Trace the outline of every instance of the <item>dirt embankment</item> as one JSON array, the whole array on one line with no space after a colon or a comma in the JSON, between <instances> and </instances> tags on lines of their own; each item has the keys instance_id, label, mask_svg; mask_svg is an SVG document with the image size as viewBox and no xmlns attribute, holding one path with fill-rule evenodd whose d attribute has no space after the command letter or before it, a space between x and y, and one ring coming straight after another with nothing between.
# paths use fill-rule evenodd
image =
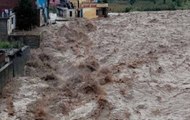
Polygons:
<instances>
[{"instance_id":1,"label":"dirt embankment","mask_svg":"<svg viewBox=\"0 0 190 120\"><path fill-rule=\"evenodd\" d=\"M189 56L190 48L189 34L190 18L190 11L167 11L165 12L136 12L127 14L113 15L108 18L91 21L80 19L64 23L59 23L55 25L43 28L43 40L40 48L36 50L32 50L31 60L26 64L26 77L18 78L6 87L5 91L7 92L1 100L0 113L0 119L19 120L112 120L142 120L146 119L157 120L189 120L189 108L190 104L189 99L189 83L189 70L190 60Z\"/></svg>"}]
</instances>

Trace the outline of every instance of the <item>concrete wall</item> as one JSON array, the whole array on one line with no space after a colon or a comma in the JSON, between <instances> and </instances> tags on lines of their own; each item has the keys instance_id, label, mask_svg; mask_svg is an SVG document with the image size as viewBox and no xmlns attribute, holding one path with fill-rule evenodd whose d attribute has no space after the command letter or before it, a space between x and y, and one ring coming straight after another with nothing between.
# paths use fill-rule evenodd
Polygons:
<instances>
[{"instance_id":1,"label":"concrete wall","mask_svg":"<svg viewBox=\"0 0 190 120\"><path fill-rule=\"evenodd\" d=\"M10 35L9 37L9 41L12 42L21 42L19 43L23 44L27 46L30 46L30 48L39 48L40 47L41 35Z\"/></svg>"},{"instance_id":2,"label":"concrete wall","mask_svg":"<svg viewBox=\"0 0 190 120\"><path fill-rule=\"evenodd\" d=\"M11 34L16 27L16 17L13 13L13 15L11 15L7 21L7 29L8 35Z\"/></svg>"},{"instance_id":3,"label":"concrete wall","mask_svg":"<svg viewBox=\"0 0 190 120\"><path fill-rule=\"evenodd\" d=\"M68 13L67 13L69 18L75 18L76 17L76 13L75 9L68 9ZM71 16L71 14L72 14L72 15Z\"/></svg>"},{"instance_id":4,"label":"concrete wall","mask_svg":"<svg viewBox=\"0 0 190 120\"><path fill-rule=\"evenodd\" d=\"M71 18L75 18L76 16L76 10L74 9L69 9L65 7L62 7L58 6L57 9L57 14L59 17L68 18L68 19Z\"/></svg>"},{"instance_id":5,"label":"concrete wall","mask_svg":"<svg viewBox=\"0 0 190 120\"><path fill-rule=\"evenodd\" d=\"M37 20L37 26L43 26L47 23L45 23L45 19L43 13L44 15L43 10L44 9L38 9L37 17L38 15Z\"/></svg>"},{"instance_id":6,"label":"concrete wall","mask_svg":"<svg viewBox=\"0 0 190 120\"><path fill-rule=\"evenodd\" d=\"M7 39L9 34L13 33L12 32L16 27L16 19L15 14L12 14L10 17L6 18L0 18L0 39Z\"/></svg>"},{"instance_id":7,"label":"concrete wall","mask_svg":"<svg viewBox=\"0 0 190 120\"><path fill-rule=\"evenodd\" d=\"M3 18L0 18L0 39L6 39L8 37L7 26L7 19Z\"/></svg>"},{"instance_id":8,"label":"concrete wall","mask_svg":"<svg viewBox=\"0 0 190 120\"><path fill-rule=\"evenodd\" d=\"M13 77L13 64L14 63L10 62L8 63L1 68L0 69L0 94L2 92L3 88L6 84L6 83L12 79Z\"/></svg>"},{"instance_id":9,"label":"concrete wall","mask_svg":"<svg viewBox=\"0 0 190 120\"><path fill-rule=\"evenodd\" d=\"M5 63L5 53L1 52L3 53L0 52L0 69Z\"/></svg>"},{"instance_id":10,"label":"concrete wall","mask_svg":"<svg viewBox=\"0 0 190 120\"><path fill-rule=\"evenodd\" d=\"M10 60L10 62L6 64L1 68L0 69L0 93L1 93L3 88L6 84L9 81L14 77L23 76L24 71L24 67L26 63L29 58L30 54L30 47L24 46L21 50L17 51L11 55L9 56Z\"/></svg>"},{"instance_id":11,"label":"concrete wall","mask_svg":"<svg viewBox=\"0 0 190 120\"><path fill-rule=\"evenodd\" d=\"M100 17L107 17L108 15L108 8L104 7L106 8L98 8L97 11L97 16Z\"/></svg>"}]
</instances>

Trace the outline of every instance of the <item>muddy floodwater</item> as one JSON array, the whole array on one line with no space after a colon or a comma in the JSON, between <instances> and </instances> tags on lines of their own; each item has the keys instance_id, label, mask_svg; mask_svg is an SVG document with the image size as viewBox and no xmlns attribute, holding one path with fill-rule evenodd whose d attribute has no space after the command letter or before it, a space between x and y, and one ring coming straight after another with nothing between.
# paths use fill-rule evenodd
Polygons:
<instances>
[{"instance_id":1,"label":"muddy floodwater","mask_svg":"<svg viewBox=\"0 0 190 120\"><path fill-rule=\"evenodd\" d=\"M6 86L5 91L0 101L0 120L190 120L190 11L182 11L145 12L135 12L119 14L112 14L107 18L102 18L95 20L76 19L71 21L63 22L59 22L56 24L36 29L42 31L43 40L40 48L31 51L31 58L25 68L25 77L16 78Z\"/></svg>"}]
</instances>

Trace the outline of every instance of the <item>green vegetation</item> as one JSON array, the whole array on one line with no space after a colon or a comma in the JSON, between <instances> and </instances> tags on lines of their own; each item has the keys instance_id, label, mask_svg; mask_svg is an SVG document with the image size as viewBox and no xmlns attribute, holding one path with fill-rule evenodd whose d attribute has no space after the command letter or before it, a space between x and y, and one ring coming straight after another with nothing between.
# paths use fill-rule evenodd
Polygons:
<instances>
[{"instance_id":1,"label":"green vegetation","mask_svg":"<svg viewBox=\"0 0 190 120\"><path fill-rule=\"evenodd\" d=\"M190 9L190 0L108 0L110 10L112 11L110 12L121 12L138 11L156 11L167 10L171 10Z\"/></svg>"},{"instance_id":2,"label":"green vegetation","mask_svg":"<svg viewBox=\"0 0 190 120\"><path fill-rule=\"evenodd\" d=\"M22 47L22 45L16 42L13 43L12 41L12 43L7 41L1 41L0 39L0 49L5 49L14 48L18 48Z\"/></svg>"},{"instance_id":3,"label":"green vegetation","mask_svg":"<svg viewBox=\"0 0 190 120\"><path fill-rule=\"evenodd\" d=\"M102 0L103 3L108 3L108 0Z\"/></svg>"}]
</instances>

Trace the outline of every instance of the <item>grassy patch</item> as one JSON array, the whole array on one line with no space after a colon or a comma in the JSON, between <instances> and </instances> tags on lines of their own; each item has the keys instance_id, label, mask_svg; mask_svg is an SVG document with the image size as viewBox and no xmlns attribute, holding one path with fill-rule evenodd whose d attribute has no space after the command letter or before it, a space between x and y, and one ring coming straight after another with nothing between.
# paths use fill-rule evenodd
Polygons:
<instances>
[{"instance_id":1,"label":"grassy patch","mask_svg":"<svg viewBox=\"0 0 190 120\"><path fill-rule=\"evenodd\" d=\"M15 42L16 43L12 43L7 41L0 41L0 49L5 49L14 48L18 48L22 46L22 45L19 44Z\"/></svg>"},{"instance_id":2,"label":"grassy patch","mask_svg":"<svg viewBox=\"0 0 190 120\"><path fill-rule=\"evenodd\" d=\"M130 6L126 4L128 3L124 2L120 2L122 3L109 3L109 7L112 13L113 12L125 12L125 11L127 7L128 6Z\"/></svg>"}]
</instances>

